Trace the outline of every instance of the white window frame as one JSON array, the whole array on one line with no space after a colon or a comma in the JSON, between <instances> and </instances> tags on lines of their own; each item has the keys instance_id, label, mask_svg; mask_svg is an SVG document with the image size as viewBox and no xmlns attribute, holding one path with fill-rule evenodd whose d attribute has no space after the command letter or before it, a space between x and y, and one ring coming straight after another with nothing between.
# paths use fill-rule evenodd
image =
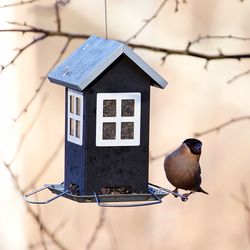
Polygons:
<instances>
[{"instance_id":1,"label":"white window frame","mask_svg":"<svg viewBox=\"0 0 250 250\"><path fill-rule=\"evenodd\" d=\"M126 92L124 93L97 93L97 100L96 123L96 146L140 146L141 112L141 92ZM103 100L116 100L116 117L103 117ZM121 122L134 122L134 139L121 139ZM116 139L103 139L103 122L112 122L116 123ZM127 116L121 117L121 104L122 100L126 100L127 99L134 99L134 116Z\"/></svg>"},{"instance_id":2,"label":"white window frame","mask_svg":"<svg viewBox=\"0 0 250 250\"><path fill-rule=\"evenodd\" d=\"M67 122L67 140L70 142L80 145L82 145L83 125L83 94L80 92L70 89L68 89L67 98ZM76 135L76 121L80 122L79 123L80 129L80 134L78 138ZM71 129L70 124L70 119L72 119L74 123L74 135L71 135L70 133ZM79 107L80 111L79 116L76 112L76 101L78 97L80 101L79 103ZM71 96L74 103L73 105L74 109L72 113L70 109L71 105Z\"/></svg>"}]
</instances>

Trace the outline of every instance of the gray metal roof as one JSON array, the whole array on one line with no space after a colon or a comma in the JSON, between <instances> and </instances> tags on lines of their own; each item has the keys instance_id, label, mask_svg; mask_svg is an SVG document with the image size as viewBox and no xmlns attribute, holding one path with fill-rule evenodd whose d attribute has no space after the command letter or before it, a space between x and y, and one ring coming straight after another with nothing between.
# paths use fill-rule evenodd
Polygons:
<instances>
[{"instance_id":1,"label":"gray metal roof","mask_svg":"<svg viewBox=\"0 0 250 250\"><path fill-rule=\"evenodd\" d=\"M49 80L53 83L59 84L76 90L83 90L99 75L109 66L120 56L124 54L132 60L139 67L147 74L152 78L156 87L165 88L168 82L164 79L157 73L125 44L114 40L109 40L95 36L94 35L90 37L77 49L67 58L60 64L48 74Z\"/></svg>"}]
</instances>

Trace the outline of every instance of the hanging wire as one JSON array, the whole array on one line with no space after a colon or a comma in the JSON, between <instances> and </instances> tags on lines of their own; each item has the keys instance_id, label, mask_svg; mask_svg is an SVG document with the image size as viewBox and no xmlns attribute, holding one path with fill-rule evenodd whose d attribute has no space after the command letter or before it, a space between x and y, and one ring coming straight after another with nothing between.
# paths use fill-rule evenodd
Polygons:
<instances>
[{"instance_id":1,"label":"hanging wire","mask_svg":"<svg viewBox=\"0 0 250 250\"><path fill-rule=\"evenodd\" d=\"M108 39L108 31L107 16L107 0L104 0L105 4L105 38Z\"/></svg>"}]
</instances>

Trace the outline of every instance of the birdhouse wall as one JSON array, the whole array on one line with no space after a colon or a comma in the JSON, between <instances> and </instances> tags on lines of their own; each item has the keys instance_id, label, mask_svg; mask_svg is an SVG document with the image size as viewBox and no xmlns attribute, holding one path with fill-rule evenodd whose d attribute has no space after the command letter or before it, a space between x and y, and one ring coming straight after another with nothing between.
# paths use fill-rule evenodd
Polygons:
<instances>
[{"instance_id":1,"label":"birdhouse wall","mask_svg":"<svg viewBox=\"0 0 250 250\"><path fill-rule=\"evenodd\" d=\"M102 189L108 187L129 187L134 193L147 193L148 181L148 165L149 143L149 122L150 90L151 78L126 56L122 56L113 63L88 86L83 92L83 142L81 146L68 141L65 135L65 188L68 188L72 184L79 186L79 194L84 195L91 195L95 192L100 194ZM141 94L141 99L140 142L140 146L96 146L96 127L97 93L127 93L136 92ZM66 101L66 115L68 106ZM66 118L66 132L67 130L67 116ZM68 99L66 90L66 99Z\"/></svg>"},{"instance_id":2,"label":"birdhouse wall","mask_svg":"<svg viewBox=\"0 0 250 250\"><path fill-rule=\"evenodd\" d=\"M149 118L150 84L150 78L136 65L132 61L123 55L117 60L86 89L86 96L85 94L87 108L86 112L86 116L88 120L86 126L86 171L84 188L86 193L91 194L94 192L100 193L100 190L104 187L131 187L134 192L138 193L147 192L148 180L148 165L149 143ZM119 92L141 92L141 111L140 146L96 146L96 106L98 93L116 93Z\"/></svg>"},{"instance_id":3,"label":"birdhouse wall","mask_svg":"<svg viewBox=\"0 0 250 250\"><path fill-rule=\"evenodd\" d=\"M74 184L73 185L78 187L76 191L80 192L77 194L83 194L84 192L83 184L84 182L84 177L86 169L85 167L86 165L86 142L85 144L86 138L85 134L86 122L86 107L84 93L83 94L83 100L82 107L81 107L83 111L82 124L83 129L81 130L83 131L82 136L82 145L81 145L68 141L68 116L67 118L69 105L68 104L68 90L66 87L65 96L65 115L66 113L65 120L65 179L64 183L66 189L69 189L70 185Z\"/></svg>"}]
</instances>

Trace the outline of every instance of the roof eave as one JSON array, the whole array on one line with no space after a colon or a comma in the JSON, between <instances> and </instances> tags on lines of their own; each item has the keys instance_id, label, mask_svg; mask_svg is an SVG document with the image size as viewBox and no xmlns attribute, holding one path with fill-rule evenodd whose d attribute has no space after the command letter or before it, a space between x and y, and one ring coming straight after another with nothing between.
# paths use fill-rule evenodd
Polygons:
<instances>
[{"instance_id":1,"label":"roof eave","mask_svg":"<svg viewBox=\"0 0 250 250\"><path fill-rule=\"evenodd\" d=\"M95 70L91 71L83 77L79 77L77 80L69 77L65 79L64 75L66 71L61 69L63 64L60 65L55 69L48 74L48 77L51 82L57 84L80 91L82 91L92 82L103 72L117 59L123 54L124 54L148 75L151 79L151 85L159 88L164 89L167 85L167 81L163 78L155 71L144 61L129 47L125 44L117 41L112 41L115 42L115 46L114 50L109 53L106 57L96 63Z\"/></svg>"},{"instance_id":2,"label":"roof eave","mask_svg":"<svg viewBox=\"0 0 250 250\"><path fill-rule=\"evenodd\" d=\"M50 82L55 84L63 86L67 88L68 88L78 91L82 91L81 88L77 85L73 83L63 81L58 79L59 78L53 77L53 76L49 74L48 76L47 76Z\"/></svg>"},{"instance_id":3,"label":"roof eave","mask_svg":"<svg viewBox=\"0 0 250 250\"><path fill-rule=\"evenodd\" d=\"M136 54L134 53L132 49L125 45L123 47L123 51L125 55L129 57L133 62L137 64L137 66L141 68L145 73L149 75L154 82L153 86L158 87L163 89L167 86L168 82L163 78L155 71L144 61Z\"/></svg>"}]
</instances>

